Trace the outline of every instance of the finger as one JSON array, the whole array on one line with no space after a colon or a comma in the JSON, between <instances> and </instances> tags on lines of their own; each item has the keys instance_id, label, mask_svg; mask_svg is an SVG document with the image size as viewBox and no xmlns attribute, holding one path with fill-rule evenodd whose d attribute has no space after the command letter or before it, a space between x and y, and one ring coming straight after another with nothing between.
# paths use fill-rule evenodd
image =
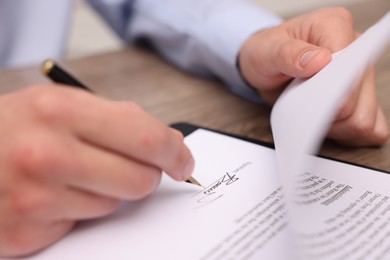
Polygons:
<instances>
[{"instance_id":1,"label":"finger","mask_svg":"<svg viewBox=\"0 0 390 260\"><path fill-rule=\"evenodd\" d=\"M132 103L118 103L114 104L110 104L105 111L105 116L99 116L93 111L87 111L75 118L75 131L85 140L96 145L108 148L130 157L155 166L165 171L175 179L183 181L188 179L192 171L194 163L192 156L188 148L184 145L183 138L178 136L174 131L163 124L146 113L139 107ZM89 125L82 122L87 118L92 119ZM129 120L123 120L125 118Z\"/></svg>"},{"instance_id":2,"label":"finger","mask_svg":"<svg viewBox=\"0 0 390 260\"><path fill-rule=\"evenodd\" d=\"M361 86L361 91L355 108L349 116L336 121L329 132L327 136L341 143L350 144L354 142L357 144L366 145L379 145L386 141L387 137L387 130L386 121L382 114L382 112L377 105L375 89L375 80L374 73L370 72L363 80Z\"/></svg>"},{"instance_id":3,"label":"finger","mask_svg":"<svg viewBox=\"0 0 390 260\"><path fill-rule=\"evenodd\" d=\"M82 220L96 218L106 216L114 212L118 208L120 204L120 200L109 197L103 196L98 195L94 193L90 193L68 188L70 189L64 190L62 194L59 194L60 197L55 201L56 205L52 208L56 210L52 213L53 220Z\"/></svg>"},{"instance_id":4,"label":"finger","mask_svg":"<svg viewBox=\"0 0 390 260\"><path fill-rule=\"evenodd\" d=\"M343 104L336 117L335 122L345 120L353 114L356 109L360 95L364 95L361 92L363 85L370 93L370 95L374 102L371 106L373 111L376 105L375 87L375 73L373 68L371 68L357 86L353 88L351 92L346 99ZM364 94L366 94L365 91Z\"/></svg>"},{"instance_id":5,"label":"finger","mask_svg":"<svg viewBox=\"0 0 390 260\"><path fill-rule=\"evenodd\" d=\"M353 20L351 15L346 9L340 8L325 8L317 11L294 18L287 21L279 26L260 32L251 37L242 47L239 58L240 69L245 79L253 86L259 90L261 95L271 104L291 78L302 78L311 77L331 61L331 53L335 52L345 47L355 39L355 32L353 26Z\"/></svg>"},{"instance_id":6,"label":"finger","mask_svg":"<svg viewBox=\"0 0 390 260\"><path fill-rule=\"evenodd\" d=\"M354 40L356 36L353 25L353 19L350 12L343 8L324 8L306 15L304 15L288 21L281 26L287 33L284 42L280 37L274 39L274 44L270 44L268 53L274 58L269 58L270 64L275 68L284 74L293 77L308 77L312 76L330 62L332 53L344 48Z\"/></svg>"},{"instance_id":7,"label":"finger","mask_svg":"<svg viewBox=\"0 0 390 260\"><path fill-rule=\"evenodd\" d=\"M275 50L277 52L274 57L273 61L271 65L276 69L285 75L292 77L304 78L312 76L330 62L331 58L331 54L329 50L325 48L319 47L299 39L289 39L278 46Z\"/></svg>"},{"instance_id":8,"label":"finger","mask_svg":"<svg viewBox=\"0 0 390 260\"><path fill-rule=\"evenodd\" d=\"M365 138L372 134L375 124L377 109L377 105L375 89L375 84L372 82L368 82L366 77L362 83L361 91L357 101L356 106L354 110L350 116L345 118L341 120L336 121L329 132L328 136L333 139L338 140L348 139Z\"/></svg>"},{"instance_id":9,"label":"finger","mask_svg":"<svg viewBox=\"0 0 390 260\"><path fill-rule=\"evenodd\" d=\"M97 195L96 193L90 193L69 188L61 194L61 196L56 202L56 206L53 207L55 210L52 215L54 220L82 220L96 218L106 216L114 212L118 208L120 204L120 200L109 197Z\"/></svg>"},{"instance_id":10,"label":"finger","mask_svg":"<svg viewBox=\"0 0 390 260\"><path fill-rule=\"evenodd\" d=\"M294 39L286 39L288 40L275 42L275 44L269 44L273 47L269 51L259 52L259 55L263 55L263 57L259 57L259 60L263 60L263 62L267 63L268 68L257 76L258 86L261 86L261 95L268 103L273 104L287 85L291 78L306 78L312 76L330 62L331 56L329 50L313 45L302 40ZM259 71L263 69L260 67Z\"/></svg>"},{"instance_id":11,"label":"finger","mask_svg":"<svg viewBox=\"0 0 390 260\"><path fill-rule=\"evenodd\" d=\"M112 198L125 199L135 199L143 197L150 193L156 188L160 181L161 177L161 170L153 165L146 164L138 160L86 142L80 142L79 138L68 133L61 136L61 138L54 134L52 130L39 129L35 131L30 131L17 139L13 139L14 147L9 153L8 157L9 161L9 166L20 175L21 179L28 183L34 182L45 184L50 187L51 185L62 186L70 186ZM183 137L176 131L172 131L174 135Z\"/></svg>"},{"instance_id":12,"label":"finger","mask_svg":"<svg viewBox=\"0 0 390 260\"><path fill-rule=\"evenodd\" d=\"M146 164L152 165L167 172L172 177L177 180L183 181L188 179L193 170L194 162L190 151L184 143L183 135L179 136L176 131L166 126L145 112L139 107L132 103L117 103L115 104L110 104L110 108L105 111L107 116L96 116L95 111L87 111L76 118L75 125L75 130L80 137L84 140L95 145L110 149L130 158L134 158ZM83 123L84 117L92 119L90 124ZM129 120L123 120L123 118L129 118Z\"/></svg>"},{"instance_id":13,"label":"finger","mask_svg":"<svg viewBox=\"0 0 390 260\"><path fill-rule=\"evenodd\" d=\"M286 22L283 26L288 34L289 41L286 41L274 50L280 53L283 59L275 59L281 65L275 64L278 68L285 68L285 70L280 70L285 74L294 77L309 77L315 74L327 64L331 59L330 54L340 50L350 44L356 37L356 35L353 24L353 19L349 11L343 8L324 8L306 15L301 16Z\"/></svg>"},{"instance_id":14,"label":"finger","mask_svg":"<svg viewBox=\"0 0 390 260\"><path fill-rule=\"evenodd\" d=\"M69 173L65 175L63 182L74 188L113 198L129 200L134 200L139 199L148 195L155 190L160 182L162 173L161 170L153 166L145 164L139 161L100 149L97 149L93 146L75 144L72 155L75 162L72 168L69 169Z\"/></svg>"},{"instance_id":15,"label":"finger","mask_svg":"<svg viewBox=\"0 0 390 260\"><path fill-rule=\"evenodd\" d=\"M317 10L308 14L302 15L287 21L281 27L286 33L284 41L280 37L273 37L269 49L277 53L282 53L282 57L288 57L299 71L299 66L316 72L315 68L323 66L330 61L329 53L325 51L335 52L340 50L350 44L356 37L356 33L354 29L353 17L347 9L337 7L335 8L325 8ZM294 71L288 73L288 70L285 74L289 75L294 73ZM326 57L321 57L322 54ZM292 67L291 65L287 67Z\"/></svg>"},{"instance_id":16,"label":"finger","mask_svg":"<svg viewBox=\"0 0 390 260\"><path fill-rule=\"evenodd\" d=\"M252 38L254 40L248 41L244 51L240 57L240 62L241 68L246 78L255 86L261 87L261 91L274 91L274 89L294 77L309 77L317 72L331 60L331 56L330 51L325 48L319 47L284 32L288 29L283 26L279 26L259 33Z\"/></svg>"},{"instance_id":17,"label":"finger","mask_svg":"<svg viewBox=\"0 0 390 260\"><path fill-rule=\"evenodd\" d=\"M66 235L74 226L74 222L70 221L66 221L50 223L42 222L32 222L15 220L3 230L5 230L0 238L1 247L0 248L3 256L16 257L25 256L36 252L52 244Z\"/></svg>"},{"instance_id":18,"label":"finger","mask_svg":"<svg viewBox=\"0 0 390 260\"><path fill-rule=\"evenodd\" d=\"M63 129L65 125L72 132L82 140L86 142L113 152L134 158L163 170L177 180L186 180L190 175L192 171L194 163L192 156L188 148L183 144L183 137L178 136L173 130L148 114L135 104L128 102L111 102L86 93L65 87L60 90L53 90L42 93L35 99L35 109L39 119L51 124L61 125Z\"/></svg>"},{"instance_id":19,"label":"finger","mask_svg":"<svg viewBox=\"0 0 390 260\"><path fill-rule=\"evenodd\" d=\"M29 186L21 189L14 193L12 201L10 202L11 212L15 213L17 219L24 219L24 221L34 221L38 223L46 223L55 221L72 220L80 220L94 218L104 216L109 214L116 210L119 204L119 200L108 197L106 197L57 185L53 185L49 187L42 185Z\"/></svg>"},{"instance_id":20,"label":"finger","mask_svg":"<svg viewBox=\"0 0 390 260\"><path fill-rule=\"evenodd\" d=\"M378 107L374 129L371 135L366 138L353 138L349 139L337 140L338 143L343 145L354 146L380 146L384 144L385 144L389 137L389 131L386 119L384 115L382 110Z\"/></svg>"},{"instance_id":21,"label":"finger","mask_svg":"<svg viewBox=\"0 0 390 260\"><path fill-rule=\"evenodd\" d=\"M351 14L347 9L340 7L334 7L332 8L326 8L320 9L311 13L307 16L301 16L298 18L304 23L305 19L315 21L305 29L310 32L307 40L313 44L329 49L332 53L341 50L355 40L356 36L356 31L355 33L353 18ZM299 33L295 30L291 30L295 35Z\"/></svg>"}]
</instances>

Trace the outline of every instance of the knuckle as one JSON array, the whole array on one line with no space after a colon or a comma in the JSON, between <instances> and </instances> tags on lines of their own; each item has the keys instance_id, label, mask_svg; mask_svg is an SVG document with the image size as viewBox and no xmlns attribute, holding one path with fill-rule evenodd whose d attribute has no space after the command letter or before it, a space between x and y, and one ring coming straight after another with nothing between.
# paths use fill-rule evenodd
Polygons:
<instances>
[{"instance_id":1,"label":"knuckle","mask_svg":"<svg viewBox=\"0 0 390 260\"><path fill-rule=\"evenodd\" d=\"M292 53L295 48L293 48L297 45L298 41L294 39L292 40L286 41L282 44L281 45L279 51L279 56L282 60L287 61L290 59L286 59L290 57L291 57Z\"/></svg>"},{"instance_id":2,"label":"knuckle","mask_svg":"<svg viewBox=\"0 0 390 260\"><path fill-rule=\"evenodd\" d=\"M353 114L354 108L354 102L353 102L350 100L349 100L345 102L339 111L337 120L343 120L349 117Z\"/></svg>"},{"instance_id":3,"label":"knuckle","mask_svg":"<svg viewBox=\"0 0 390 260\"><path fill-rule=\"evenodd\" d=\"M42 177L49 173L55 172L62 163L60 158L52 147L43 143L29 142L31 143L25 143L16 147L10 152L9 157L9 162L11 163L11 167L17 170L20 174L24 174L29 176Z\"/></svg>"},{"instance_id":4,"label":"knuckle","mask_svg":"<svg viewBox=\"0 0 390 260\"><path fill-rule=\"evenodd\" d=\"M383 131L385 132L381 132L378 137L377 141L377 145L381 145L385 144L388 140L390 135L389 131Z\"/></svg>"},{"instance_id":5,"label":"knuckle","mask_svg":"<svg viewBox=\"0 0 390 260\"><path fill-rule=\"evenodd\" d=\"M384 145L387 141L388 139L388 135L384 136L378 136L374 141L372 145L375 146L380 146Z\"/></svg>"},{"instance_id":6,"label":"knuckle","mask_svg":"<svg viewBox=\"0 0 390 260\"><path fill-rule=\"evenodd\" d=\"M130 110L133 113L143 113L144 111L141 106L134 102L133 102L129 101L131 102L121 102L121 103L125 108L126 109Z\"/></svg>"},{"instance_id":7,"label":"knuckle","mask_svg":"<svg viewBox=\"0 0 390 260\"><path fill-rule=\"evenodd\" d=\"M41 93L33 93L36 95L32 99L30 104L32 112L37 118L45 122L50 123L60 122L63 121L65 116L69 114L70 110L69 101L63 94L53 89L53 90L46 91Z\"/></svg>"},{"instance_id":8,"label":"knuckle","mask_svg":"<svg viewBox=\"0 0 390 260\"><path fill-rule=\"evenodd\" d=\"M353 17L350 11L347 9L343 7L334 7L333 9L335 13L339 17L351 24L353 23Z\"/></svg>"},{"instance_id":9,"label":"knuckle","mask_svg":"<svg viewBox=\"0 0 390 260\"><path fill-rule=\"evenodd\" d=\"M381 130L376 132L375 140L373 145L375 145L379 146L385 144L389 138L390 134L388 129L387 127L382 129Z\"/></svg>"},{"instance_id":10,"label":"knuckle","mask_svg":"<svg viewBox=\"0 0 390 260\"><path fill-rule=\"evenodd\" d=\"M169 128L157 122L156 124L143 125L143 130L139 134L137 141L137 146L142 148L143 153L147 154L149 158L155 159L157 157L163 152L166 147L169 140ZM145 117L146 113L138 104L131 102L122 102L125 107L130 110L134 117Z\"/></svg>"},{"instance_id":11,"label":"knuckle","mask_svg":"<svg viewBox=\"0 0 390 260\"><path fill-rule=\"evenodd\" d=\"M303 46L301 41L297 39L292 39L282 43L279 48L277 58L279 65L283 70L284 73L291 74L293 75L301 70L301 66L298 66L299 60L302 54L302 53L308 51L307 46Z\"/></svg>"},{"instance_id":12,"label":"knuckle","mask_svg":"<svg viewBox=\"0 0 390 260\"><path fill-rule=\"evenodd\" d=\"M325 18L332 19L341 19L342 21L352 25L355 22L351 13L347 8L343 7L328 7L328 8L321 9L325 11L323 13L325 17Z\"/></svg>"},{"instance_id":13,"label":"knuckle","mask_svg":"<svg viewBox=\"0 0 390 260\"><path fill-rule=\"evenodd\" d=\"M15 191L11 198L11 203L12 211L16 214L25 218L37 218L45 213L46 209L50 208L50 198L47 196L42 196L42 193L37 191L33 189L25 188L27 189Z\"/></svg>"},{"instance_id":14,"label":"knuckle","mask_svg":"<svg viewBox=\"0 0 390 260\"><path fill-rule=\"evenodd\" d=\"M368 117L362 116L356 116L352 121L353 131L353 135L357 137L366 137L370 136L373 132L375 127L373 122Z\"/></svg>"},{"instance_id":15,"label":"knuckle","mask_svg":"<svg viewBox=\"0 0 390 260\"><path fill-rule=\"evenodd\" d=\"M169 128L158 128L160 129L152 128L147 128L141 135L141 140L140 138L141 146L144 149L145 153L152 157L159 156L157 155L161 154L166 146L169 134L168 129Z\"/></svg>"}]
</instances>

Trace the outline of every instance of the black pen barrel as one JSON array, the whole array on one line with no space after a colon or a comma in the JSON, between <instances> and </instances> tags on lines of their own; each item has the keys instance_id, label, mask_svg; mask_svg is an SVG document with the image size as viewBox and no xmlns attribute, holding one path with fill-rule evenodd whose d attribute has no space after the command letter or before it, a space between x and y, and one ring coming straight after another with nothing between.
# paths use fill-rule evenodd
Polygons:
<instances>
[{"instance_id":1,"label":"black pen barrel","mask_svg":"<svg viewBox=\"0 0 390 260\"><path fill-rule=\"evenodd\" d=\"M64 70L55 64L55 62L51 60L46 60L43 64L42 70L50 79L57 83L74 86L88 91L92 91L87 87Z\"/></svg>"}]
</instances>

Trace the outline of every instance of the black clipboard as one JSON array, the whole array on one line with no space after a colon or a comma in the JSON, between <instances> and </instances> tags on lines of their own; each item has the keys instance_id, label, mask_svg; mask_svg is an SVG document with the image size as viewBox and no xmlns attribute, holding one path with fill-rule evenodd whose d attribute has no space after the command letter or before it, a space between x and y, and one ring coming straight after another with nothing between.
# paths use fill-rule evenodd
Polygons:
<instances>
[{"instance_id":1,"label":"black clipboard","mask_svg":"<svg viewBox=\"0 0 390 260\"><path fill-rule=\"evenodd\" d=\"M273 143L266 142L242 136L229 133L222 131L209 128L185 122L179 122L169 125L173 128L180 131L184 136L184 137L187 136L192 133L198 129L202 129L210 131L228 136L242 140L252 143L253 143L270 148L275 149L275 147ZM368 166L346 161L331 157L319 155L317 155L318 157L330 160L355 166L360 167L367 169L384 173L389 174L390 174L390 171L385 171L387 170L380 169L373 167Z\"/></svg>"},{"instance_id":2,"label":"black clipboard","mask_svg":"<svg viewBox=\"0 0 390 260\"><path fill-rule=\"evenodd\" d=\"M174 123L170 125L173 128L180 131L184 136L184 137L187 136L198 129L202 129L221 134L235 138L246 141L252 143L258 144L262 146L268 147L274 149L274 144L272 143L262 141L250 138L225 132L193 124L184 122L177 122L179 123Z\"/></svg>"}]
</instances>

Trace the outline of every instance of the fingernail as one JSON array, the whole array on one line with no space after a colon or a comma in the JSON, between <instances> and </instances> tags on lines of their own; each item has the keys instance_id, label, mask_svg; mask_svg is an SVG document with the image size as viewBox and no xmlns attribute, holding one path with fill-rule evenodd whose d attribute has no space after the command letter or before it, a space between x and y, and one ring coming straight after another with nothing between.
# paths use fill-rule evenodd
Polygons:
<instances>
[{"instance_id":1,"label":"fingernail","mask_svg":"<svg viewBox=\"0 0 390 260\"><path fill-rule=\"evenodd\" d=\"M192 156L191 156L189 160L187 162L184 168L183 167L182 178L183 180L187 180L191 175L194 169L195 163L195 162Z\"/></svg>"},{"instance_id":2,"label":"fingernail","mask_svg":"<svg viewBox=\"0 0 390 260\"><path fill-rule=\"evenodd\" d=\"M301 67L305 67L309 64L311 60L315 58L320 51L318 50L310 50L302 54L300 58L299 63Z\"/></svg>"}]
</instances>

